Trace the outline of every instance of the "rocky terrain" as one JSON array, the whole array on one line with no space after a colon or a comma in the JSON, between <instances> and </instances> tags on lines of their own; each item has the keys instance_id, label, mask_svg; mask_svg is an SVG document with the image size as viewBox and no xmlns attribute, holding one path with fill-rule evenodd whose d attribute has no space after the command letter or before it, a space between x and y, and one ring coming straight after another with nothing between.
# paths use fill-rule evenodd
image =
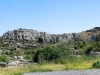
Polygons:
<instances>
[{"instance_id":1,"label":"rocky terrain","mask_svg":"<svg viewBox=\"0 0 100 75\"><path fill-rule=\"evenodd\" d=\"M67 40L71 41L74 40L78 41L82 40L80 41L96 41L100 40L100 38L98 38L100 34L100 27L95 27L95 28L88 30L78 33L73 33L65 34L67 33L61 34L50 34L46 32L40 32L36 30L28 29L24 29L20 28L12 31L8 31L3 34L4 35L0 37L0 54L2 54L2 50L4 50L3 54L4 53L10 54L9 53L9 52L12 53L9 51L14 51L15 49L15 52L23 54L23 50L22 52L23 48L25 50L29 49L32 50L30 49L34 50L32 49L36 50L35 49L44 47L51 44L55 44L61 41L69 41Z\"/></svg>"},{"instance_id":2,"label":"rocky terrain","mask_svg":"<svg viewBox=\"0 0 100 75\"><path fill-rule=\"evenodd\" d=\"M12 31L9 31L3 34L3 38L10 39L23 40L32 41L36 41L37 42L39 37L42 37L43 38L43 42L46 43L52 42L51 43L63 40L75 38L79 38L79 34L75 33L65 34L56 34L58 35L54 34L50 34L46 32L40 32L36 30L28 29L24 29L20 28L20 29Z\"/></svg>"},{"instance_id":3,"label":"rocky terrain","mask_svg":"<svg viewBox=\"0 0 100 75\"><path fill-rule=\"evenodd\" d=\"M100 27L95 27L95 28L85 31L78 33L73 33L65 34L67 33L61 34L50 34L46 32L40 32L36 30L28 29L24 29L20 28L12 31L5 32L3 35L3 36L0 37L0 55L4 55L6 54L9 59L13 62L12 60L14 59L15 62L15 60L18 61L22 61L18 59L18 60L15 59L19 56L20 56L29 60L30 61L35 53L35 50L39 49L37 48L42 48L49 45L55 44L61 41L61 42L64 41L69 41L69 45L70 44L69 47L71 47L70 45L74 45L72 49L75 51L73 51L75 55L82 54L78 52L80 51L73 49L75 48L77 49L78 47L81 48L85 46L84 43L85 45L84 41L86 42L97 41L99 40L100 42ZM100 51L99 53L96 49L94 53L94 51L91 51L90 54L94 56L99 55L100 57ZM81 43L83 42L84 44ZM18 62L21 63L23 62ZM73 42L74 41L76 42Z\"/></svg>"},{"instance_id":4,"label":"rocky terrain","mask_svg":"<svg viewBox=\"0 0 100 75\"><path fill-rule=\"evenodd\" d=\"M80 37L81 36L77 33L62 34L50 34L46 32L40 32L36 30L29 29L25 29L19 28L19 29L11 31L9 31L3 34L2 38L1 36L1 41L3 38L3 42L1 43L6 44L10 44L14 46L16 48L26 49L29 48L27 49L34 48L35 49L36 48L40 48L48 44L54 44L58 42L63 41L75 39L79 39Z\"/></svg>"},{"instance_id":5,"label":"rocky terrain","mask_svg":"<svg viewBox=\"0 0 100 75\"><path fill-rule=\"evenodd\" d=\"M39 48L44 46L48 44L54 44L61 41L70 40L79 40L92 41L96 41L97 39L97 35L100 34L100 27L96 27L94 28L83 32L77 33L73 33L65 34L67 33L61 34L50 34L46 32L40 32L36 30L28 29L24 29L20 28L16 30L5 32L1 38L2 42L0 43L7 44L11 44L15 47L20 48L25 48L23 49L28 48L32 48L36 49L34 48Z\"/></svg>"},{"instance_id":6,"label":"rocky terrain","mask_svg":"<svg viewBox=\"0 0 100 75\"><path fill-rule=\"evenodd\" d=\"M40 32L36 30L28 29L24 29L20 28L16 30L5 32L7 33L4 33L2 37L6 39L10 39L11 41L11 39L20 41L19 40L36 41L37 42L39 37L42 37L43 38L43 42L46 43L51 43L49 42L53 43L63 40L67 40L68 39L69 40L75 38L81 39L85 39L89 40L87 39L91 40L88 38L94 37L91 39L95 39L97 37L95 37L99 32L100 34L100 27L95 27L95 28L88 30L84 31L86 32L77 33L73 33L65 34L67 33L61 34L50 34L46 32Z\"/></svg>"}]
</instances>

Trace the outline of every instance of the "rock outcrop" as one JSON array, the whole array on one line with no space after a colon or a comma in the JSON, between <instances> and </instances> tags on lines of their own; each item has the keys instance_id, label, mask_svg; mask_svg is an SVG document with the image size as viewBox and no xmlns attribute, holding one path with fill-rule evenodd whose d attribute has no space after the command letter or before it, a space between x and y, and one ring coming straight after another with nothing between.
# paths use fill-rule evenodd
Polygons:
<instances>
[{"instance_id":1,"label":"rock outcrop","mask_svg":"<svg viewBox=\"0 0 100 75\"><path fill-rule=\"evenodd\" d=\"M90 50L90 55L93 56L99 56L100 58L100 52L96 51L95 52L91 51Z\"/></svg>"},{"instance_id":2,"label":"rock outcrop","mask_svg":"<svg viewBox=\"0 0 100 75\"><path fill-rule=\"evenodd\" d=\"M87 32L96 32L100 31L100 27L95 27L95 28L85 31Z\"/></svg>"},{"instance_id":3,"label":"rock outcrop","mask_svg":"<svg viewBox=\"0 0 100 75\"><path fill-rule=\"evenodd\" d=\"M3 34L3 38L9 39L12 40L12 39L17 40L29 40L30 42L30 40L34 41L38 41L38 38L41 37L43 38L44 42L44 43L53 42L51 43L57 42L63 40L69 39L69 40L73 38L79 38L79 34L75 33L69 34L56 34L58 35L54 34L50 34L45 32L39 32L36 30L28 29L24 29L20 28L20 29L12 31L9 31Z\"/></svg>"},{"instance_id":4,"label":"rock outcrop","mask_svg":"<svg viewBox=\"0 0 100 75\"><path fill-rule=\"evenodd\" d=\"M84 32L78 33L73 33L65 34L67 33L61 34L50 34L46 32L40 32L36 30L28 29L24 29L20 28L16 30L6 32L6 34L5 32L1 38L0 36L1 40L3 39L6 41L1 42L5 45L10 44L14 46L15 48L28 49L39 48L44 46L48 44L54 44L61 41L70 40L80 41L79 40L87 41L91 42L92 41L96 41L100 40L100 36L97 34L100 34L100 27L95 27L95 28L88 30ZM40 38L40 42L39 40Z\"/></svg>"},{"instance_id":5,"label":"rock outcrop","mask_svg":"<svg viewBox=\"0 0 100 75\"><path fill-rule=\"evenodd\" d=\"M87 40L91 42L92 41L96 41L97 40L97 36L95 35L89 35Z\"/></svg>"}]
</instances>

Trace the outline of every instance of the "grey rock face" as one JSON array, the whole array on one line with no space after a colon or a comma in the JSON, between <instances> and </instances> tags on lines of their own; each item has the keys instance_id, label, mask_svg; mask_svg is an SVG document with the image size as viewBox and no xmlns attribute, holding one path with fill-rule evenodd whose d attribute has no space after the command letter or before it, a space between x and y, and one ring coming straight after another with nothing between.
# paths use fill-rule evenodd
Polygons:
<instances>
[{"instance_id":1,"label":"grey rock face","mask_svg":"<svg viewBox=\"0 0 100 75\"><path fill-rule=\"evenodd\" d=\"M89 38L86 40L91 41L96 41L97 36L95 35L91 35L87 37Z\"/></svg>"},{"instance_id":2,"label":"grey rock face","mask_svg":"<svg viewBox=\"0 0 100 75\"><path fill-rule=\"evenodd\" d=\"M12 39L19 40L29 40L38 41L38 38L41 37L42 37L45 43L52 42L50 43L58 42L62 40L70 39L75 38L79 38L79 34L75 33L69 34L60 34L54 35L56 34L51 34L44 32L39 32L35 30L29 29L24 29L20 28L20 29L12 31L9 31L3 34L3 38L9 39L12 40Z\"/></svg>"}]
</instances>

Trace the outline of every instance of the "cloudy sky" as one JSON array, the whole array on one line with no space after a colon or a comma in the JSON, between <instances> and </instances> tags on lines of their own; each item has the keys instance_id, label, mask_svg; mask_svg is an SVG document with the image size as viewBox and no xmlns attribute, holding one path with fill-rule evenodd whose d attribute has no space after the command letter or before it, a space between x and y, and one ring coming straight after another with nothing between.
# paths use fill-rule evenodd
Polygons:
<instances>
[{"instance_id":1,"label":"cloudy sky","mask_svg":"<svg viewBox=\"0 0 100 75\"><path fill-rule=\"evenodd\" d=\"M32 29L40 31L42 31L54 34L65 33L80 32L89 29L99 26L100 26L100 0L0 0L0 35L1 37L3 33L9 30L12 30L20 28Z\"/></svg>"}]
</instances>

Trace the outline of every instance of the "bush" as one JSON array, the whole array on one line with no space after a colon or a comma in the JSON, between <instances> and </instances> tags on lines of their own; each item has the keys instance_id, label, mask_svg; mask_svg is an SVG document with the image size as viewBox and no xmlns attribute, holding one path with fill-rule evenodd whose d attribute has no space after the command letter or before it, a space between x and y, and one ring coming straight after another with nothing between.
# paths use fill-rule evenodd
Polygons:
<instances>
[{"instance_id":1,"label":"bush","mask_svg":"<svg viewBox=\"0 0 100 75\"><path fill-rule=\"evenodd\" d=\"M93 48L94 47L90 46L86 48L85 53L87 55L89 55L90 51L94 50L93 49Z\"/></svg>"},{"instance_id":2,"label":"bush","mask_svg":"<svg viewBox=\"0 0 100 75\"><path fill-rule=\"evenodd\" d=\"M85 54L88 55L89 55L90 51L95 51L93 52L98 51L100 52L100 42L91 42L93 43L89 43L89 44L85 46Z\"/></svg>"},{"instance_id":3,"label":"bush","mask_svg":"<svg viewBox=\"0 0 100 75\"><path fill-rule=\"evenodd\" d=\"M38 40L39 43L43 43L43 41L44 41L42 37L39 37Z\"/></svg>"},{"instance_id":4,"label":"bush","mask_svg":"<svg viewBox=\"0 0 100 75\"><path fill-rule=\"evenodd\" d=\"M25 55L25 59L30 60L32 60L32 55Z\"/></svg>"},{"instance_id":5,"label":"bush","mask_svg":"<svg viewBox=\"0 0 100 75\"><path fill-rule=\"evenodd\" d=\"M96 69L100 68L100 62L98 61L92 64L92 68L96 68Z\"/></svg>"},{"instance_id":6,"label":"bush","mask_svg":"<svg viewBox=\"0 0 100 75\"><path fill-rule=\"evenodd\" d=\"M0 56L0 62L8 62L10 60L5 56Z\"/></svg>"},{"instance_id":7,"label":"bush","mask_svg":"<svg viewBox=\"0 0 100 75\"><path fill-rule=\"evenodd\" d=\"M53 61L57 62L57 60L61 58L66 58L69 54L70 56L70 54L69 50L68 50L66 45L64 44L59 44L61 45L49 46L38 50L34 56L33 60L35 61L33 62L39 62L40 63L44 61L48 61L46 62L50 61L49 62Z\"/></svg>"},{"instance_id":8,"label":"bush","mask_svg":"<svg viewBox=\"0 0 100 75\"><path fill-rule=\"evenodd\" d=\"M60 53L59 55L60 51L60 49L58 47L52 46L48 46L48 47L41 49L37 51L34 57L34 61L36 62L40 62L46 60L46 61L50 61L55 60L60 57Z\"/></svg>"}]
</instances>

